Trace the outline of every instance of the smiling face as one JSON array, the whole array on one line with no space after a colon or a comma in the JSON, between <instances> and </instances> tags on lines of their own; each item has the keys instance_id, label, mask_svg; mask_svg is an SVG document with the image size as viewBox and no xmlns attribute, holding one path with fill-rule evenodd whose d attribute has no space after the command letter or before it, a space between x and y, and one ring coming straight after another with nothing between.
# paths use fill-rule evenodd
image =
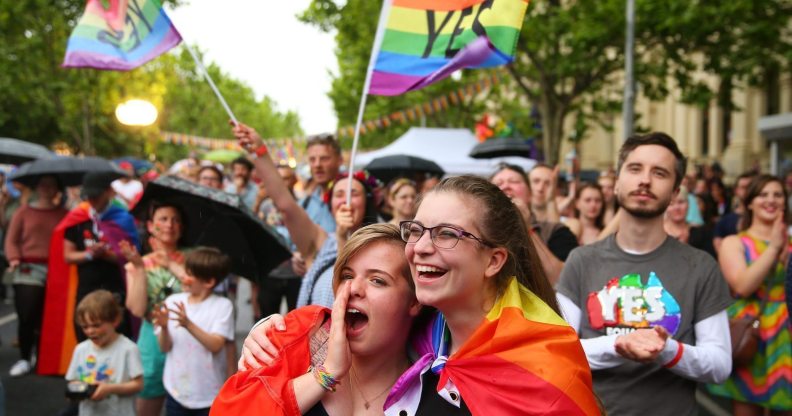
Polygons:
<instances>
[{"instance_id":1,"label":"smiling face","mask_svg":"<svg viewBox=\"0 0 792 416\"><path fill-rule=\"evenodd\" d=\"M525 180L524 176L519 173L507 168L504 168L492 177L491 182L503 191L508 197L520 199L528 205L531 201L531 190Z\"/></svg>"},{"instance_id":2,"label":"smiling face","mask_svg":"<svg viewBox=\"0 0 792 416\"><path fill-rule=\"evenodd\" d=\"M147 221L147 229L150 235L164 244L170 246L175 246L181 237L182 233L182 221L180 213L176 208L168 206L164 206L155 210L151 220Z\"/></svg>"},{"instance_id":3,"label":"smiling face","mask_svg":"<svg viewBox=\"0 0 792 416\"><path fill-rule=\"evenodd\" d=\"M779 215L784 215L786 208L786 203L782 184L776 179L765 184L756 196L748 203L748 208L753 216L753 221L759 221L767 223L771 223L777 219Z\"/></svg>"},{"instance_id":4,"label":"smiling face","mask_svg":"<svg viewBox=\"0 0 792 416\"><path fill-rule=\"evenodd\" d=\"M462 237L452 249L442 249L435 246L431 239L429 232L425 232L418 241L405 245L405 252L416 287L416 296L421 304L436 307L445 313L459 308L480 309L492 295L495 284L495 276L502 266L502 262L496 266L491 265L491 249L471 238ZM484 238L476 220L481 214L480 204L474 199L452 192L432 192L425 196L416 214L414 221L426 227L435 227L439 225L449 225L459 228L480 238Z\"/></svg>"},{"instance_id":5,"label":"smiling face","mask_svg":"<svg viewBox=\"0 0 792 416\"><path fill-rule=\"evenodd\" d=\"M615 187L615 191L620 205L632 216L640 218L655 218L663 214L675 194L675 166L676 160L674 154L663 146L657 145L643 145L637 147L626 157L619 173Z\"/></svg>"},{"instance_id":6,"label":"smiling face","mask_svg":"<svg viewBox=\"0 0 792 416\"><path fill-rule=\"evenodd\" d=\"M350 205L353 211L354 228L361 227L365 213L366 205L366 192L364 186L356 180L351 180L352 185L351 194ZM346 204L346 193L350 182L350 178L344 178L337 181L333 187L331 197L331 211L334 216L338 209L341 205Z\"/></svg>"},{"instance_id":7,"label":"smiling face","mask_svg":"<svg viewBox=\"0 0 792 416\"><path fill-rule=\"evenodd\" d=\"M400 242L374 241L359 249L340 270L335 282L340 283L351 281L350 295L347 306L347 336L351 352L358 356L388 353L404 348L413 319L421 309L415 298L413 290L408 281L411 276L405 276L407 270L402 246Z\"/></svg>"}]
</instances>

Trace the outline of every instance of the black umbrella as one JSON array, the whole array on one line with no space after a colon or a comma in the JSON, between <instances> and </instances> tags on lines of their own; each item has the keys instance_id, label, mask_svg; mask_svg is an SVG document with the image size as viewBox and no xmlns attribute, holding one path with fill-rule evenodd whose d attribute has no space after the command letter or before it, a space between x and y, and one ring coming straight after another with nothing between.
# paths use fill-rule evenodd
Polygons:
<instances>
[{"instance_id":1,"label":"black umbrella","mask_svg":"<svg viewBox=\"0 0 792 416\"><path fill-rule=\"evenodd\" d=\"M509 156L519 156L529 158L531 150L531 145L527 143L525 139L519 138L493 138L485 141L474 146L468 156L478 159L485 159Z\"/></svg>"},{"instance_id":2,"label":"black umbrella","mask_svg":"<svg viewBox=\"0 0 792 416\"><path fill-rule=\"evenodd\" d=\"M62 185L67 186L77 186L82 184L83 177L86 173L93 172L100 172L115 173L119 178L127 175L110 161L97 157L72 157L65 156L49 159L40 159L21 165L18 170L14 172L10 179L19 182L28 186L34 186L41 175L54 175L58 177Z\"/></svg>"},{"instance_id":3,"label":"black umbrella","mask_svg":"<svg viewBox=\"0 0 792 416\"><path fill-rule=\"evenodd\" d=\"M11 164L16 165L33 160L52 158L55 154L42 145L11 138L0 138L0 164Z\"/></svg>"},{"instance_id":4,"label":"black umbrella","mask_svg":"<svg viewBox=\"0 0 792 416\"><path fill-rule=\"evenodd\" d=\"M364 168L382 182L387 183L396 178L402 176L411 177L418 173L427 173L438 176L442 176L446 173L438 164L432 161L415 156L402 154L398 154L374 159Z\"/></svg>"},{"instance_id":5,"label":"black umbrella","mask_svg":"<svg viewBox=\"0 0 792 416\"><path fill-rule=\"evenodd\" d=\"M239 196L216 189L209 188L174 176L163 176L148 184L142 197L132 211L133 216L146 221L150 204L155 201L171 203L181 208L185 218L183 241L190 246L200 245L215 247L230 256L233 261L232 271L236 274L253 279L267 275L272 269L292 256L282 236L269 226L254 216Z\"/></svg>"}]
</instances>

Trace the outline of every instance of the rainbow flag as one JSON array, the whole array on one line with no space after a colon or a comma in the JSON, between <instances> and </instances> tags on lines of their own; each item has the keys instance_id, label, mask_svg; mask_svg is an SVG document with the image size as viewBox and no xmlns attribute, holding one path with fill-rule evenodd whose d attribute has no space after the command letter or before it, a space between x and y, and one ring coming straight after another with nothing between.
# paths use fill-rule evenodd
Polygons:
<instances>
[{"instance_id":1,"label":"rainbow flag","mask_svg":"<svg viewBox=\"0 0 792 416\"><path fill-rule=\"evenodd\" d=\"M102 0L88 0L85 12L69 38L63 67L87 67L112 70L130 70L142 65L169 50L180 43L182 38L157 0L103 0L110 5L106 9Z\"/></svg>"},{"instance_id":2,"label":"rainbow flag","mask_svg":"<svg viewBox=\"0 0 792 416\"><path fill-rule=\"evenodd\" d=\"M464 68L477 68L492 67L510 63L513 59L528 0L392 0L387 20L384 24L384 31L372 75L369 93L376 95L396 95L422 88L445 78L455 71Z\"/></svg>"},{"instance_id":3,"label":"rainbow flag","mask_svg":"<svg viewBox=\"0 0 792 416\"><path fill-rule=\"evenodd\" d=\"M73 351L77 343L74 325L78 280L77 265L65 263L63 249L66 229L91 220L89 202L82 202L65 216L55 229L50 241L44 310L39 347L37 373L41 375L63 375L67 371ZM122 239L140 246L138 236L133 218L115 199L101 217L98 225L106 240L112 247L119 259L124 259L117 245Z\"/></svg>"},{"instance_id":4,"label":"rainbow flag","mask_svg":"<svg viewBox=\"0 0 792 416\"><path fill-rule=\"evenodd\" d=\"M415 387L423 368L431 362L431 370L439 374L438 393L444 388L449 380L456 386L463 400L473 415L554 415L562 416L581 415L593 416L601 414L593 389L590 368L576 332L544 302L512 278L506 290L471 337L452 355L445 357L448 346L448 331L441 314L418 336L413 339L414 349L423 355L396 383L385 403L386 413L388 409L409 406L414 395L408 393Z\"/></svg>"}]
</instances>

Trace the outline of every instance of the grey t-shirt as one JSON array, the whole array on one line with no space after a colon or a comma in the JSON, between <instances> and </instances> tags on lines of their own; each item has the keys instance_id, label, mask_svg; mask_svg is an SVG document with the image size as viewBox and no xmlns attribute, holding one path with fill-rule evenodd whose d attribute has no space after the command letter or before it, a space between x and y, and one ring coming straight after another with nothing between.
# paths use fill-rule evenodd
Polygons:
<instances>
[{"instance_id":1,"label":"grey t-shirt","mask_svg":"<svg viewBox=\"0 0 792 416\"><path fill-rule=\"evenodd\" d=\"M640 255L629 254L618 247L614 235L605 240L573 250L564 266L557 288L558 292L572 300L581 310L580 339L586 339L615 334L624 334L639 328L648 328L659 325L664 327L675 340L691 345L696 344L694 324L723 310L732 303L727 285L716 262L705 252L691 247L669 237L661 246L652 252ZM629 415L666 415L673 416L696 415L695 382L674 374L657 363L645 364L629 361L621 366L592 372L595 391L603 401L610 416Z\"/></svg>"},{"instance_id":2,"label":"grey t-shirt","mask_svg":"<svg viewBox=\"0 0 792 416\"><path fill-rule=\"evenodd\" d=\"M140 353L136 344L120 334L113 343L103 348L99 348L90 340L84 341L77 345L74 352L65 378L70 381L79 380L91 384L98 382L103 382L115 384L131 380L143 374ZM100 401L84 400L80 402L79 409L80 416L108 415L119 416L135 416L135 395L123 396L111 395Z\"/></svg>"}]
</instances>

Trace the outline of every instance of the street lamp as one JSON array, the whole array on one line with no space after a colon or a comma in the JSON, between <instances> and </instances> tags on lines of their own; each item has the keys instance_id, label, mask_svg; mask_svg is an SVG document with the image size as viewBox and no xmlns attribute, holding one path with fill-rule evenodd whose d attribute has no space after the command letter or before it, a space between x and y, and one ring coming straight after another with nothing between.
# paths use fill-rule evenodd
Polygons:
<instances>
[{"instance_id":1,"label":"street lamp","mask_svg":"<svg viewBox=\"0 0 792 416\"><path fill-rule=\"evenodd\" d=\"M118 105L115 111L116 117L121 124L132 126L148 126L154 123L158 116L158 112L155 106L151 103L145 100L137 99L132 99Z\"/></svg>"}]
</instances>

